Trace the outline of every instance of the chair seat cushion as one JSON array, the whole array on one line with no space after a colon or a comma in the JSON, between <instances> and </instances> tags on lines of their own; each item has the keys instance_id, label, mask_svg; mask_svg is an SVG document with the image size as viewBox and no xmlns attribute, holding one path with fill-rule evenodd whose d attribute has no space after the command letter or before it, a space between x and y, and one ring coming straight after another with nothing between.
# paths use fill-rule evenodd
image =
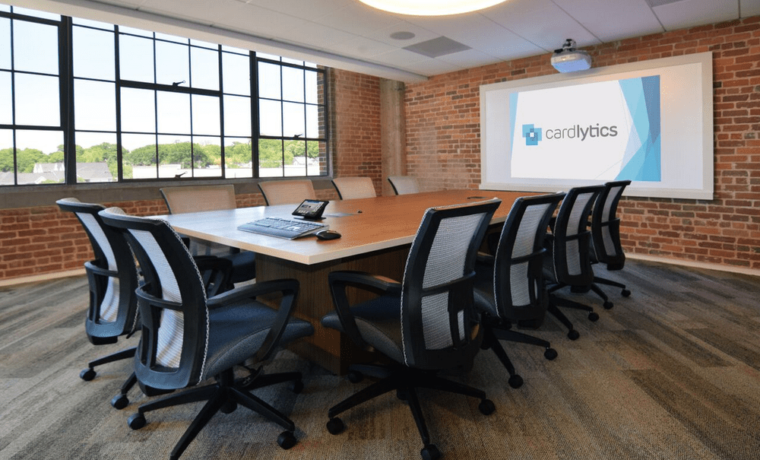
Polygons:
<instances>
[{"instance_id":1,"label":"chair seat cushion","mask_svg":"<svg viewBox=\"0 0 760 460\"><path fill-rule=\"evenodd\" d=\"M255 252L245 251L222 256L226 259L230 260L233 265L233 269L231 277L231 283L238 283L248 281L256 278L256 256Z\"/></svg>"},{"instance_id":2,"label":"chair seat cushion","mask_svg":"<svg viewBox=\"0 0 760 460\"><path fill-rule=\"evenodd\" d=\"M255 301L245 300L222 307L210 310L209 315L208 350L206 358L205 371L202 379L208 378L245 361L256 353L262 345L276 316L277 311L261 303ZM290 342L313 334L314 330L310 323L291 317L279 343L282 347Z\"/></svg>"},{"instance_id":3,"label":"chair seat cushion","mask_svg":"<svg viewBox=\"0 0 760 460\"><path fill-rule=\"evenodd\" d=\"M476 307L481 313L485 313L495 318L500 317L495 304L493 279L494 275L494 265L478 263L476 267L476 275L474 283L474 298Z\"/></svg>"},{"instance_id":4,"label":"chair seat cushion","mask_svg":"<svg viewBox=\"0 0 760 460\"><path fill-rule=\"evenodd\" d=\"M400 298L391 296L382 296L375 299L359 304L351 308L351 312L354 314L359 331L366 342L380 352L397 362L404 363L402 347L402 339L400 315ZM333 311L322 318L321 322L323 326L344 332L337 312Z\"/></svg>"}]
</instances>

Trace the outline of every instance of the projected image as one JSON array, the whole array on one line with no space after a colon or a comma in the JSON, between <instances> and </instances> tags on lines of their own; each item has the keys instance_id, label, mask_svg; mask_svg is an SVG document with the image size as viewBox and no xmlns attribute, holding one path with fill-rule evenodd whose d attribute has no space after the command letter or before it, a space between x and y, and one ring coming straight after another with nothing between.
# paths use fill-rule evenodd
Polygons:
<instances>
[{"instance_id":1,"label":"projected image","mask_svg":"<svg viewBox=\"0 0 760 460\"><path fill-rule=\"evenodd\" d=\"M530 91L514 92L509 95L509 118L511 122L511 175L515 178L538 179L609 180L627 180L653 182L661 182L661 146L660 75L649 76Z\"/></svg>"}]
</instances>

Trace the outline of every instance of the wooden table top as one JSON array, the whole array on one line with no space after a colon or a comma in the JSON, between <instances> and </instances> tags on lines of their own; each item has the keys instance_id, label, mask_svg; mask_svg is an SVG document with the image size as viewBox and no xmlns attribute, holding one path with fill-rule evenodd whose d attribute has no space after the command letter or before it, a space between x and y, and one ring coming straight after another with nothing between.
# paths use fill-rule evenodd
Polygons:
<instances>
[{"instance_id":1,"label":"wooden table top","mask_svg":"<svg viewBox=\"0 0 760 460\"><path fill-rule=\"evenodd\" d=\"M416 233L425 210L431 207L482 201L496 197L501 199L502 203L495 214L492 223L504 222L514 201L520 196L535 195L533 193L473 190L451 190L443 191L362 199L331 201L325 211L325 219L320 222L342 234L341 238L333 240L319 240L313 236L290 240L236 230L238 226L251 221L268 217L293 218L291 214L297 205L266 206L194 213L154 216L167 221L179 232L188 236L214 242L303 264L310 265L395 247L411 243Z\"/></svg>"}]
</instances>

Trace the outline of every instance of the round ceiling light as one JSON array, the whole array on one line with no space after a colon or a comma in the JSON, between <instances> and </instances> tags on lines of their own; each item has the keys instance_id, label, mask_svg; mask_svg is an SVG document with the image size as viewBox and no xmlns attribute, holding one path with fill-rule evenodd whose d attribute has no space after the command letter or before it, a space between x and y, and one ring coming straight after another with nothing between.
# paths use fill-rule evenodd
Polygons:
<instances>
[{"instance_id":1,"label":"round ceiling light","mask_svg":"<svg viewBox=\"0 0 760 460\"><path fill-rule=\"evenodd\" d=\"M437 16L458 14L480 10L505 2L507 0L359 0L372 7L393 13L408 15L425 16Z\"/></svg>"}]
</instances>

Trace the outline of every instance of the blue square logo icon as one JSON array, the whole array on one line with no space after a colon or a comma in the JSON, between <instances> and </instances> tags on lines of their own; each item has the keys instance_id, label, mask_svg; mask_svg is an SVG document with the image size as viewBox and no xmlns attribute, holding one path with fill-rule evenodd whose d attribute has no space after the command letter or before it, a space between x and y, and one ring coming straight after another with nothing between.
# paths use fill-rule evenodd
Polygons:
<instances>
[{"instance_id":1,"label":"blue square logo icon","mask_svg":"<svg viewBox=\"0 0 760 460\"><path fill-rule=\"evenodd\" d=\"M536 146L542 139L542 128L535 128L533 124L524 124L522 127L522 135L526 140L526 146Z\"/></svg>"}]
</instances>

